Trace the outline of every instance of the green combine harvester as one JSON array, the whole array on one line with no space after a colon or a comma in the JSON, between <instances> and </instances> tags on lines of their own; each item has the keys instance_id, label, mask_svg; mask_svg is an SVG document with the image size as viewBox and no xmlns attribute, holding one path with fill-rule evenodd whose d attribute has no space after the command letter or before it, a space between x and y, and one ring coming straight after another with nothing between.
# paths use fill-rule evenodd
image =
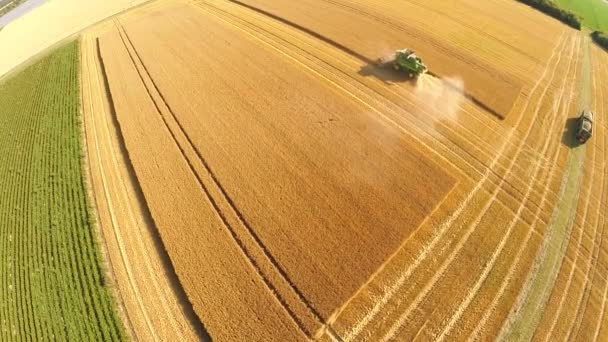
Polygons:
<instances>
[{"instance_id":1,"label":"green combine harvester","mask_svg":"<svg viewBox=\"0 0 608 342\"><path fill-rule=\"evenodd\" d=\"M407 49L403 49L401 50L397 50L393 56L386 58L380 58L377 63L381 66L385 66L390 64L396 71L400 71L407 72L410 78L416 78L428 71L427 66L422 62L421 58L418 57L413 50Z\"/></svg>"}]
</instances>

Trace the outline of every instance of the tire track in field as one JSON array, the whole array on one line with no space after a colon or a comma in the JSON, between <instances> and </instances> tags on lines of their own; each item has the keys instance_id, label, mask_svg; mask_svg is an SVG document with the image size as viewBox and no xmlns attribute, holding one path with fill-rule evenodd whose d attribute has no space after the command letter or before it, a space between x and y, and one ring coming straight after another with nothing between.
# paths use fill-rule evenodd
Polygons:
<instances>
[{"instance_id":1,"label":"tire track in field","mask_svg":"<svg viewBox=\"0 0 608 342\"><path fill-rule=\"evenodd\" d=\"M520 215L531 194L534 183L530 182L525 196L521 203L515 216L508 227L506 228L507 232L502 238L497 248L486 265L478 280L465 299L458 308L439 336L438 340L444 340L449 334L466 309L467 309L491 272L498 258L504 249L507 241L511 235ZM562 117L567 117L568 109L572 100L572 90L569 97L562 102L562 98L566 87L567 79L564 77L564 82L561 88L557 108L554 107L555 114L552 118L550 133L558 133L560 122L557 117L563 104ZM549 144L550 139L546 139L540 155L545 155L550 147L555 145L556 149L549 161L550 165L551 163L549 180L552 179L553 172L556 168L555 162L559 154L559 148L558 144ZM535 167L534 174L531 180L536 180L541 175L537 174L543 170L541 161L537 161ZM526 246L533 229L529 229L525 242L521 244L517 255L520 256ZM535 221L538 220L542 206L538 204L535 216ZM503 281L501 289L504 289L510 278L508 273ZM542 200L545 201L545 195L552 184L548 180ZM573 63L569 63L569 70ZM518 259L512 263L516 265ZM478 225L481 218L476 221ZM499 299L502 295L497 296ZM515 270L514 266L511 270Z\"/></svg>"},{"instance_id":2,"label":"tire track in field","mask_svg":"<svg viewBox=\"0 0 608 342\"><path fill-rule=\"evenodd\" d=\"M602 206L602 204L606 203L606 183L608 182L608 178L606 175L606 168L607 164L605 155L603 155L604 158L602 166L602 178L603 182L602 187L602 192L600 195L600 202L598 206L598 225L602 226L602 232L600 236L600 243L593 261L593 273L590 280L588 279L591 283L587 291L584 307L583 311L581 315L581 320L584 319L587 310L589 299L589 294L594 286L593 285L593 281L597 272L597 263L604 238L605 227L605 215L600 215ZM602 80L601 86L597 88L599 90L594 95L596 99L600 98L601 111L597 105L594 109L595 113L600 113L605 114L604 109L604 96L606 84L605 85L604 77L600 78L601 73L605 75L605 65L602 61L603 54L598 57L596 51L597 68L599 71L592 73L597 76L597 80ZM604 137L604 143L602 151L606 154L607 138L606 126L601 123L601 121L597 123L601 126ZM580 321L576 330L575 339L577 339L580 331L581 322ZM605 115L602 115L600 120L605 119ZM603 213L607 213L605 209Z\"/></svg>"},{"instance_id":3,"label":"tire track in field","mask_svg":"<svg viewBox=\"0 0 608 342\"><path fill-rule=\"evenodd\" d=\"M213 7L219 11L221 11L226 14L231 14L234 18L235 16L233 12L228 13L226 10L221 9L215 5L211 5L208 1L193 1L200 6L203 2L209 7ZM476 120L481 124L488 127L492 132L496 133L497 131L492 127L488 126L488 122L482 122L479 118L479 116L471 115L470 117ZM273 35L283 40L285 38L280 37L266 29L264 29L254 24L252 24L263 30L269 34ZM353 57L357 58L358 61L361 61L361 58L357 52ZM461 104L460 108L469 115L471 113L467 112ZM318 50L321 54L328 54L327 50L325 52ZM461 125L458 127L460 127L466 130L470 129ZM488 142L485 141L480 141L481 146L482 145ZM350 51L345 51L345 53L353 55ZM243 17L237 16L241 20L246 20ZM261 16L267 18L264 14L258 14ZM337 62L343 62L340 64L346 65L342 60ZM480 111L479 113L484 115L486 114ZM286 41L289 44L293 44L293 43ZM303 44L310 45L309 43L305 43ZM296 48L301 49L300 47L296 46ZM333 45L333 43L329 43L327 44ZM351 75L347 75L350 79ZM276 22L281 23L281 20ZM477 109L476 106L472 108ZM237 5L235 8L239 8ZM301 32L307 32L306 30ZM312 37L316 37L317 34ZM366 59L363 61L367 61L367 57ZM274 27L278 30L279 28ZM298 41L302 41L301 39ZM324 41L323 39L320 41ZM298 30L297 28L294 29Z\"/></svg>"},{"instance_id":4,"label":"tire track in field","mask_svg":"<svg viewBox=\"0 0 608 342\"><path fill-rule=\"evenodd\" d=\"M113 203L107 187L108 182L105 173L99 148L98 136L95 123L92 126L96 156L99 161L99 168L102 179L104 197L109 206L108 205L112 226L112 230L114 233L114 237L118 243L122 262L125 266L129 283L135 293L136 301L140 311L144 318L145 324L148 330L155 340L159 340L158 335L148 315L142 300L142 297L136 284L135 279L126 255L125 250L124 243L118 232L118 220L113 210ZM93 93L89 92L89 109L91 114L94 112L92 94ZM90 70L89 61L83 58L85 64L84 67L88 70ZM97 78L95 83L99 84L99 80Z\"/></svg>"},{"instance_id":5,"label":"tire track in field","mask_svg":"<svg viewBox=\"0 0 608 342\"><path fill-rule=\"evenodd\" d=\"M179 326L177 315L171 308L171 306L168 302L167 296L176 296L172 291L180 284L169 285L170 280L166 279L167 283L165 286L161 285L157 277L153 276L151 278L155 292L159 294L159 301L164 312L174 330L180 339L186 338ZM146 231L138 222L133 205L127 198L129 191L124 177L120 183L124 202L126 202L126 210L132 227L138 227L140 232ZM145 251L143 254L144 262L149 274L154 275L157 271L152 264L150 256L147 252L150 248L146 247L141 238L141 234L137 234L138 237L137 242L140 250ZM112 163L117 172L119 168L118 163L117 156L121 155L121 152L116 151L114 145L109 143L112 157ZM100 74L97 63L101 60L98 45L97 47L97 57L94 63L97 78ZM105 126L106 138L111 139L110 127L112 127L111 123L107 120ZM98 90L98 94L108 94L107 90L102 90L100 81L96 82ZM164 265L166 274L171 274L172 270L170 265ZM157 250L159 259L162 259L160 250ZM183 302L184 298L182 298L182 305L186 307L188 303ZM147 232L151 231L151 227L147 226ZM147 225L154 224L148 220ZM200 326L198 332L200 337L201 333ZM187 320L185 317L181 316L182 320Z\"/></svg>"},{"instance_id":6,"label":"tire track in field","mask_svg":"<svg viewBox=\"0 0 608 342\"><path fill-rule=\"evenodd\" d=\"M502 297L520 261L522 255L532 236L531 231L535 230L533 228L526 236L525 240L522 243L522 248L519 249L513 262L497 294L494 298L490 306L486 311L472 333L469 338L473 337L475 340L477 338L490 316L494 311L499 301ZM541 202L538 207L536 214L535 213L534 228L538 223L538 216L543 207L546 200L546 196L543 196ZM571 102L574 95L574 88L571 88L568 101ZM556 169L552 167L549 179L553 179L553 171ZM558 155L559 149L555 151L554 159ZM564 111L568 112L568 106L565 106ZM550 184L550 183L547 184L547 188ZM545 193L546 195L546 188Z\"/></svg>"},{"instance_id":7,"label":"tire track in field","mask_svg":"<svg viewBox=\"0 0 608 342\"><path fill-rule=\"evenodd\" d=\"M408 130L417 130L417 127L423 126L427 126L429 128L424 132L419 134L422 135L430 134L433 139L437 142L447 147L444 143L444 141L446 138L454 145L448 149L448 154L455 156L451 158L459 158L463 160L467 165L472 167L475 170L473 171L481 174L481 171L471 164L472 163L461 156L463 155L453 152L454 148L461 151L463 153L468 155L476 161L481 165L485 165L485 162L479 159L473 154L469 151L465 149L456 142L451 141L451 139L439 133L427 122L421 121L414 115L408 112L405 113L415 118L411 121L417 121L418 123L414 125L408 125ZM256 30L261 30L274 37L276 38L267 38L284 46L286 45L280 42L284 42L290 46L294 46L298 50L302 50L306 54L310 54L304 50L300 47L296 46L291 42L285 40L285 39L278 36L274 33L267 30L255 24L249 22L239 16L236 20L245 21L245 25L249 24L254 26L253 30L259 34L263 34L265 33L260 33ZM356 79L351 75L346 74L347 77L343 77L346 75L335 75L342 80L347 81L352 78L352 83L361 83L359 86L363 85L366 89L370 89L374 91L379 96L385 98L384 103L387 100L384 96L386 96L376 90ZM320 62L325 64L319 66L325 71L334 75L338 69L340 73L345 73L334 66L325 61L320 60ZM234 17L234 14L228 13L224 10L217 7L206 2L204 8L202 4L198 4L202 9L209 8L214 8L214 11L222 12L221 16L227 16ZM417 106L413 101L405 97L401 94L391 89L386 90L396 96L400 100L402 100L410 104L415 107ZM398 116L400 115L396 112L403 112L402 108L399 106L397 110L390 108L383 108L383 110L393 113ZM505 190L505 195L510 197L516 200L516 195L510 192ZM517 192L519 191L517 187L513 185L506 181L505 184L510 185L513 190ZM480 149L480 153L490 156L494 154L484 151ZM506 208L510 210L515 214L515 210L511 208L508 204L504 203ZM497 171L492 170L497 179L504 178L495 172ZM315 59L319 59L312 57L304 57L309 60L314 58ZM471 148L479 148L474 143ZM463 135L453 131L456 135L462 136ZM470 177L469 173L465 173L466 177ZM490 182L499 182L492 179L491 178ZM395 124L401 127L401 124L397 123ZM451 129L447 126L444 126L449 130ZM288 56L292 59L295 58L292 56ZM316 62L316 66L321 63ZM394 103L395 107L399 104ZM380 104L385 107L387 106L384 104ZM329 82L335 85L333 81ZM344 90L350 93L352 91ZM395 101L392 99L388 99L390 101ZM463 168L456 167L461 170ZM236 27L238 25L232 24ZM503 200L497 199L501 202ZM329 67L325 66L326 63ZM288 46L287 49L291 49ZM400 129L404 129L402 126ZM274 50L276 48L273 46ZM508 142L511 144L511 141ZM520 194L523 196L523 193ZM367 96L366 94L363 96ZM438 149L437 147L434 149ZM297 62L301 63L300 61ZM463 139L464 142L464 136Z\"/></svg>"},{"instance_id":8,"label":"tire track in field","mask_svg":"<svg viewBox=\"0 0 608 342\"><path fill-rule=\"evenodd\" d=\"M490 207L494 202L498 193L502 190L502 185L504 180L510 173L511 168L515 163L518 158L522 144L511 161L510 165L500 183L477 216L464 235L450 253L432 279L422 290L413 302L406 309L385 335L383 340L390 340L398 333L411 313L426 297L430 291L434 288L437 281L441 278L452 262L466 243L473 232L478 226ZM480 280L475 286L474 292L472 290L465 299L465 303L470 302L493 266L500 252L504 246L510 234L522 211L529 196L533 182L528 182L528 191L521 203L516 215L509 227L506 228L507 232L499 244L500 247L494 252L481 275ZM538 116L545 93L544 91L533 114L534 118ZM536 164L535 175L539 170L540 163L537 160ZM542 154L544 154L549 145L547 139ZM528 137L534 122L528 128L526 135ZM556 116L552 115L552 126L554 126ZM570 54L571 56L574 50L574 40ZM445 335L441 335L439 339L445 338ZM554 82L552 77L549 85Z\"/></svg>"},{"instance_id":9,"label":"tire track in field","mask_svg":"<svg viewBox=\"0 0 608 342\"><path fill-rule=\"evenodd\" d=\"M315 322L320 326L324 323L320 315L299 290L242 215L224 189L204 158L195 146L193 142L174 112L164 98L134 46L128 34L120 22L116 21L118 31L143 83L159 114L190 167L201 187L244 256L263 280L268 289L286 311L297 326L310 338L315 330L310 327L310 317L303 317L309 321L304 322L292 307L302 305ZM277 281L280 286L287 286L291 292L287 298L277 285ZM185 142L180 143L179 134ZM246 237L250 241L244 241L242 234ZM235 227L245 232L239 233ZM205 182L202 177L209 178ZM194 164L199 164L197 168Z\"/></svg>"},{"instance_id":10,"label":"tire track in field","mask_svg":"<svg viewBox=\"0 0 608 342\"><path fill-rule=\"evenodd\" d=\"M445 47L447 46L443 41L446 37L434 37L429 35L425 28L416 25L404 26L399 23L405 18L389 15L390 10L389 7L385 7L386 14L379 13L373 8L380 8L388 3L384 1L366 1L365 4L356 1L324 0L323 1L351 12L359 14L378 22L392 27L407 34L414 31L416 37L426 37L426 41L431 41L431 45L440 50L449 51L451 55L456 55L459 60L474 66L476 70L482 70L490 72L497 69L491 67L497 63L482 57L472 48L464 46L464 49L457 52ZM413 7L418 7L434 13L448 18L457 24L472 30L476 30L480 35L507 46L525 56L529 57L528 53L524 52L519 47L507 44L499 38L490 35L486 32L464 22L456 17L451 17L429 7L410 1L406 1ZM482 102L471 96L471 101L483 108L499 119L504 120L509 113L500 114L494 111ZM509 80L509 77L517 78L513 76L514 71L504 72L505 69L512 68L515 66L506 64L501 70L500 80L512 85L513 80ZM471 60L471 56L476 57L476 61ZM392 4L398 6L400 4Z\"/></svg>"},{"instance_id":11,"label":"tire track in field","mask_svg":"<svg viewBox=\"0 0 608 342\"><path fill-rule=\"evenodd\" d=\"M572 265L569 273L564 292L559 294L560 300L557 311L551 321L545 341L551 341L555 328L564 308L565 299L571 291L572 283L577 265L577 261L581 255L581 248L585 231L585 223L587 222L588 212L590 206L591 198L595 182L596 167L592 166L589 184L587 187L587 194L585 197L585 203L582 215L582 221L580 224L580 234L576 243L574 260L571 261ZM592 153L590 165L594 165L598 148L593 139ZM597 240L597 223L594 230L594 238L592 239L595 247ZM588 275L591 268L591 260L590 258L587 271L583 273L588 280ZM595 95L596 91L596 77L593 76L593 94ZM597 97L594 96L594 108L597 108ZM582 295L577 305L577 309L583 299ZM571 331L572 326L569 327L568 331ZM602 193L603 191L603 182L602 183ZM599 179L603 180L603 177ZM564 263L562 263L563 268Z\"/></svg>"},{"instance_id":12,"label":"tire track in field","mask_svg":"<svg viewBox=\"0 0 608 342\"><path fill-rule=\"evenodd\" d=\"M295 22L291 21L265 10L238 0L226 0L232 3L239 5L281 22L287 25L295 28L308 34L360 59L368 64L373 64L376 62L346 46ZM472 61L459 53L455 51L448 51L444 45L437 43L436 39L426 35L427 38L433 41L432 45L447 54L451 54L460 60L468 64L476 67L475 70L488 70L490 69L480 64L481 61ZM498 112L489 106L472 94L463 90L465 97L489 113L501 120L505 120L505 115ZM422 36L422 31L411 26L407 30L400 26L390 22L386 21L386 24L398 30L407 32L416 31ZM511 85L510 81L500 78L501 81ZM368 15L370 13L362 12ZM334 5L340 5L336 3Z\"/></svg>"},{"instance_id":13,"label":"tire track in field","mask_svg":"<svg viewBox=\"0 0 608 342\"><path fill-rule=\"evenodd\" d=\"M81 94L81 107L83 138L83 149L86 157L85 168L84 172L87 176L87 190L91 200L91 208L93 209L96 222L95 226L98 234L105 267L104 277L110 277L109 287L114 286L115 275L113 271L116 266L109 254L108 244L103 229L99 212L99 201L95 194L99 191L95 183L93 174L95 169L92 167L93 140L90 135L89 116L86 114L90 112L88 108L92 107L91 94L92 90L88 62L90 38L86 33L83 33L80 38ZM129 338L133 338L133 326L129 315L125 313L125 307L122 293L114 288L112 294L116 304L118 313L125 326L126 333Z\"/></svg>"},{"instance_id":14,"label":"tire track in field","mask_svg":"<svg viewBox=\"0 0 608 342\"><path fill-rule=\"evenodd\" d=\"M603 277L606 283L604 286L601 303L600 310L600 315L597 320L597 324L594 330L593 336L594 336L593 340L598 340L599 335L602 328L603 323L606 310L606 303L608 300L608 280L605 279L605 277ZM600 67L600 74L602 70L604 75L607 75L606 70L608 70L605 65L605 61L602 60L604 56L602 56L597 59ZM608 211L608 200L604 204L603 220L605 229L606 214ZM602 80L602 86L600 89L605 92L606 83ZM604 134L606 134L606 125L601 125L604 129ZM604 102L600 101L602 103L602 107L604 110ZM600 97L600 99L604 100L604 97ZM598 274L598 271L594 272Z\"/></svg>"},{"instance_id":15,"label":"tire track in field","mask_svg":"<svg viewBox=\"0 0 608 342\"><path fill-rule=\"evenodd\" d=\"M586 316L587 309L589 304L589 300L590 294L594 287L594 281L598 271L598 267L597 263L604 241L605 227L605 216L601 215L602 210L602 206L606 201L606 184L608 181L608 177L606 177L606 156L603 154L602 179L602 192L600 195L600 202L598 206L598 220L597 224L603 228L600 237L600 241L596 252L592 262L592 267L593 271L590 279L588 278L585 285L586 288L582 307L579 306L577 316L578 323L575 331L573 340L578 340L578 336L581 328L582 322ZM602 72L605 68L605 66L602 62L602 57L598 57L596 51L596 68L594 68L600 72L594 72L594 81L597 79L601 86L596 87L596 91L594 94L594 99L600 99L601 111L597 105L594 109L596 113L600 113L604 114L599 118L605 118L604 105L604 87L606 86ZM607 145L606 140L606 131L605 126L602 125L603 133L603 151L605 154ZM566 338L571 339L571 331ZM605 209L603 213L607 213Z\"/></svg>"},{"instance_id":16,"label":"tire track in field","mask_svg":"<svg viewBox=\"0 0 608 342\"><path fill-rule=\"evenodd\" d=\"M143 317L150 320L155 331L145 330L157 340L166 339L168 334L181 340L208 339L205 329L194 313L192 307L179 283L168 256L156 231L151 217L134 175L126 158L126 151L117 151L121 139L120 132L114 131L118 124L111 121L114 116L111 99L107 99L109 92L103 88L100 76L105 77L97 64L102 62L97 44L89 60L97 91L97 95L108 102L98 101L102 115L96 117L94 109L89 112L93 121L103 118L103 122L94 122L91 126L96 149L99 155L100 148L99 137L106 139L106 159L99 159L102 186L106 188L114 186L121 191L109 191L110 197L114 196L117 202L107 203L106 211L116 218L116 222L110 220L111 232L105 233L115 237L116 247L112 247L113 253L119 254L124 271L130 271L132 265L140 274L118 290L123 296L136 302L141 297L151 299L143 301L144 306L127 312L136 318ZM143 330L133 330L139 340L149 339ZM105 128L104 133L98 133L97 126ZM117 158L122 158L124 165L120 166ZM109 171L102 167L108 161ZM108 85L105 78L103 87ZM135 293L126 293L129 289ZM85 39L87 42L96 38ZM102 183L109 179L108 183Z\"/></svg>"},{"instance_id":17,"label":"tire track in field","mask_svg":"<svg viewBox=\"0 0 608 342\"><path fill-rule=\"evenodd\" d=\"M606 164L605 155L600 153L601 163L602 167L600 172L599 181L601 185L601 189L598 197L598 207L596 217L596 221L593 240L594 244L589 259L586 273L585 274L585 283L583 286L583 292L577 304L576 308L575 315L567 331L566 337L569 341L571 335L575 330L577 336L581 324L588 301L589 295L593 285L597 260L603 240L604 228L602 225L602 230L598 239L598 232L600 224L601 207L604 199L605 189L605 174ZM599 91L596 85L597 73L592 73L594 82L594 106L592 110L597 114L598 110L597 100ZM603 139L601 151L605 153L606 149L606 140L605 131L602 132ZM599 167L597 161L590 165L593 169L594 174ZM592 186L589 192L589 197L593 198L594 190ZM595 151L599 149L594 141ZM595 132L600 131L596 124ZM603 108L599 113L604 113Z\"/></svg>"},{"instance_id":18,"label":"tire track in field","mask_svg":"<svg viewBox=\"0 0 608 342\"><path fill-rule=\"evenodd\" d=\"M379 299L368 311L364 317L347 333L345 340L349 341L356 338L375 317L389 301L401 288L409 277L427 257L435 247L448 229L468 206L472 199L482 187L482 186L488 179L493 169L505 151L507 144L504 142L509 140L515 129L512 129L504 139L500 149L493 161L487 168L482 178L468 194L456 209L438 228L432 239L420 253L412 264L408 265L407 267L391 285L386 287ZM553 49L552 55L547 64L541 76L531 90L531 94L535 93L537 88L544 79L552 64L551 62L555 56L557 66L562 56L562 52L556 53L562 41L563 35ZM542 93L546 93L552 82L548 82ZM524 115L520 115L515 127L518 127ZM553 79L556 69L554 68L550 78ZM529 103L528 101L522 112L526 111Z\"/></svg>"},{"instance_id":19,"label":"tire track in field","mask_svg":"<svg viewBox=\"0 0 608 342\"><path fill-rule=\"evenodd\" d=\"M507 318L504 322L499 334L499 339L531 339L536 330L548 303L551 290L554 286L571 236L580 198L580 192L585 154L585 148L575 150L569 149L565 171L560 187L561 196L552 211L551 222L545 238L541 242L540 252L536 253L533 263L534 267L524 282L524 288L519 294L515 304L511 309ZM579 96L577 102L579 107L586 104L589 99L590 81L588 38L579 33L582 38L583 50L579 52L582 56L581 68L577 75L581 76L575 79L580 82ZM564 142L567 144L575 138L571 136L564 136Z\"/></svg>"}]
</instances>

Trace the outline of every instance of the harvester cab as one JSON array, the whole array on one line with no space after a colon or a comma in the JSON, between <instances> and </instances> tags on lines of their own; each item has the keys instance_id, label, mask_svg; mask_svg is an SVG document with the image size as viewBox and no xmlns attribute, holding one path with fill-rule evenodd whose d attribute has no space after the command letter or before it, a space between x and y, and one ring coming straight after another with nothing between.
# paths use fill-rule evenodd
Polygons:
<instances>
[{"instance_id":1,"label":"harvester cab","mask_svg":"<svg viewBox=\"0 0 608 342\"><path fill-rule=\"evenodd\" d=\"M592 135L593 117L593 113L588 110L584 110L579 118L576 133L576 139L583 145Z\"/></svg>"}]
</instances>

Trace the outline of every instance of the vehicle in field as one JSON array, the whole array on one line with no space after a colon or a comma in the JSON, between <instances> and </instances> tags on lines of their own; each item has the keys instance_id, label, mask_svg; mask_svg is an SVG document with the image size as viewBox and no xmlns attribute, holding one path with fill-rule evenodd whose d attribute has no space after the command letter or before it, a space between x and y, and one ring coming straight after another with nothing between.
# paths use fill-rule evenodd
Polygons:
<instances>
[{"instance_id":1,"label":"vehicle in field","mask_svg":"<svg viewBox=\"0 0 608 342\"><path fill-rule=\"evenodd\" d=\"M584 109L582 113L578 120L576 132L576 139L583 145L592 135L593 117L593 113L589 110Z\"/></svg>"},{"instance_id":2,"label":"vehicle in field","mask_svg":"<svg viewBox=\"0 0 608 342\"><path fill-rule=\"evenodd\" d=\"M397 71L402 71L407 72L410 78L418 77L422 74L426 73L428 70L427 66L422 62L421 58L417 56L413 50L407 49L402 49L396 51L394 55L389 57L381 58L377 61L379 65L385 65L392 64L392 67Z\"/></svg>"}]
</instances>

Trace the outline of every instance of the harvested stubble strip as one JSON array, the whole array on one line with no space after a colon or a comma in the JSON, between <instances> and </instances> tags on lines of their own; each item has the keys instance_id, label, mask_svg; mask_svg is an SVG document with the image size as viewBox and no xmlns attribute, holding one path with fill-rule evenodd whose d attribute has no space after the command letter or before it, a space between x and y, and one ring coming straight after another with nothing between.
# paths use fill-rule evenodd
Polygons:
<instances>
[{"instance_id":1,"label":"harvested stubble strip","mask_svg":"<svg viewBox=\"0 0 608 342\"><path fill-rule=\"evenodd\" d=\"M129 154L147 202L178 275L197 313L205 323L211 336L220 340L238 340L247 337L257 340L298 340L304 337L269 291L233 241L217 212L213 208L187 162L163 122L139 77L118 32L112 31L100 37L101 54L110 84L110 90Z\"/></svg>"},{"instance_id":2,"label":"harvested stubble strip","mask_svg":"<svg viewBox=\"0 0 608 342\"><path fill-rule=\"evenodd\" d=\"M597 259L593 269L591 270L590 289L588 300L585 306L581 308L582 321L576 335L572 338L589 341L595 337L596 330L601 323L600 321L604 300L604 290L608 285L608 280L605 275L608 268L608 253L606 253L606 245L608 242L608 230L606 230L606 216L608 205L608 176L605 169L600 168L598 171L603 173L604 191L601 195L601 201L599 204L600 215L598 224L602 227L599 232L601 241L597 254ZM597 117L596 122L602 122L606 117L604 109L608 107L608 77L606 65L608 59L606 53L595 46L592 48L593 54L592 59L594 62L594 71L593 75L597 78L597 85L594 97L598 103L597 107L595 108ZM599 132L606 136L606 125L601 123L594 127L594 140Z\"/></svg>"},{"instance_id":3,"label":"harvested stubble strip","mask_svg":"<svg viewBox=\"0 0 608 342\"><path fill-rule=\"evenodd\" d=\"M601 272L600 254L605 248L606 226L605 221L606 205L608 201L608 175L606 165L607 138L605 120L606 114L603 94L606 90L601 88L606 86L605 74L602 74L606 56L604 54L598 55L598 48L592 47L592 59L594 67L595 92L593 96L595 102L594 109L597 114L599 124L594 129L594 138L602 141L602 147L598 150L599 159L596 164L599 181L602 185L592 189L592 197L598 199L592 203L595 205L597 232L596 241L591 252L591 263L587 278L585 281L585 291L578 309L576 319L568 337L575 340L579 339L580 334L584 335L589 334L589 330L582 328L586 320L589 320L587 310L590 306L594 306L597 300L592 294L594 291L598 291L600 287L595 284L596 278ZM596 192L599 187L603 190L599 193ZM592 319L594 324L596 319Z\"/></svg>"},{"instance_id":4,"label":"harvested stubble strip","mask_svg":"<svg viewBox=\"0 0 608 342\"><path fill-rule=\"evenodd\" d=\"M478 336L479 340L491 340L498 334L503 323L516 299L516 295L521 289L533 262L535 254L540 246L541 238L533 234L524 248L517 264L513 265L516 255L530 228L526 226L514 227L515 230L506 245L502 255L498 260L487 279L485 284L478 293L461 318L449 338L456 340L466 340L475 330L481 317L486 314L488 318ZM503 282L507 282L503 297L496 298L497 291L503 286ZM498 301L494 308L490 313L486 313L488 307L494 300ZM516 270L508 280L504 278L513 266Z\"/></svg>"},{"instance_id":5,"label":"harvested stubble strip","mask_svg":"<svg viewBox=\"0 0 608 342\"><path fill-rule=\"evenodd\" d=\"M581 195L579 199L579 208L575 223L576 227L572 234L566 256L555 288L542 321L534 337L545 338L556 337L565 339L574 338L568 334L575 334L581 324L586 307L589 303L589 292L594 289L593 278L596 271L599 248L603 241L604 230L602 226L601 210L605 199L605 180L603 165L605 157L605 131L601 124L594 127L594 140L587 142L587 153L591 156L585 163L591 167L586 168ZM594 66L594 76L595 92L593 99L593 106L600 121L603 114L601 103L601 83L599 79L603 77L601 70L597 70L599 62L594 54L592 59Z\"/></svg>"},{"instance_id":6,"label":"harvested stubble strip","mask_svg":"<svg viewBox=\"0 0 608 342\"><path fill-rule=\"evenodd\" d=\"M395 301L398 305L385 307L388 319L382 324L375 325L374 329L379 335L372 335L372 341L388 335L399 340L412 340L416 334L424 340L432 339L433 330L443 325L466 296L481 273L487 261L505 232L504 225L514 216L502 205L496 202L488 210L482 220L469 237L467 242L450 263L433 287L429 289L426 297L422 297L422 292L432 279L441 271L441 267L449 253L440 258L436 264L421 268L410 279L408 289L400 293ZM447 249L458 248L453 243Z\"/></svg>"},{"instance_id":7,"label":"harvested stubble strip","mask_svg":"<svg viewBox=\"0 0 608 342\"><path fill-rule=\"evenodd\" d=\"M502 323L515 299L515 296L504 296L497 298L496 292L500 287L502 292L504 287L504 293L512 293L516 294L520 291L528 271L534 258L534 253L538 250L540 238L535 234L531 236L532 232L526 230L526 236L520 238L515 245L511 247L507 246L504 253L510 254L506 258L502 258L492 271L499 279L508 278L498 282L496 286L490 286L478 294L479 297L488 296L491 294L490 301L499 301L496 305L497 309L504 305L505 301L509 305L501 311L503 313L502 320L495 318L497 314L487 311L491 309L486 307L482 310L476 307L475 301L471 307L474 308L464 315L468 317L468 329L475 328L479 323L480 311L482 314L484 322L481 331L475 331L486 339L496 335L501 327L496 322ZM555 142L545 155L553 154L555 159L559 151L555 149L563 150L560 144ZM570 103L569 100L564 100L560 112L564 114L568 112ZM455 333L465 337L464 333L470 334L471 330L462 329L460 326ZM543 197L547 192L552 185L552 182L542 183L544 187ZM559 141L560 134L561 129L553 133L555 141ZM546 223L538 222L539 217L535 217L535 224L545 225ZM550 174L556 171L557 165L551 168ZM526 244L524 250L520 250L522 243ZM558 128L562 120L557 120ZM522 258L515 255L521 253ZM491 277L487 279L491 282ZM521 263L526 266L518 265ZM456 337L452 334L451 338ZM516 264L511 265L514 261ZM553 207L552 203L549 207ZM525 229L530 230L531 227Z\"/></svg>"},{"instance_id":8,"label":"harvested stubble strip","mask_svg":"<svg viewBox=\"0 0 608 342\"><path fill-rule=\"evenodd\" d=\"M602 196L591 196L602 189L603 177L597 166L601 162L597 159L602 157L598 151L602 138L600 131L597 127L594 131L594 139L587 146L589 156L591 152L591 157L586 160L586 164L594 166L586 169L585 177L590 180L584 183L579 202L579 208L575 226L576 232L571 233L570 244L565 257L558 283L565 280L567 287L562 291L554 291L554 296L562 301L559 310L554 307L548 307L546 313L556 312L556 316L548 315L552 319L545 321L549 324L542 327L550 330L549 338L571 339L569 335L573 327L577 322L578 311L585 296L587 282L593 271L592 258L596 246L600 241L598 234L601 230L597 223L599 217L598 202ZM565 295L569 300L563 300Z\"/></svg>"}]
</instances>

